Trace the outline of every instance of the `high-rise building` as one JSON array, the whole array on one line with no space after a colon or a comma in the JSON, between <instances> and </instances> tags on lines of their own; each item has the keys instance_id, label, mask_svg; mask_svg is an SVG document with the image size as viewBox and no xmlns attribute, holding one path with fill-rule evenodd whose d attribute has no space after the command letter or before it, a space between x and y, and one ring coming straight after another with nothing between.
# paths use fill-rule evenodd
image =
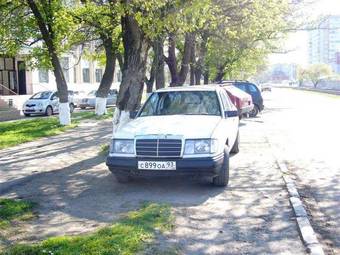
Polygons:
<instances>
[{"instance_id":1,"label":"high-rise building","mask_svg":"<svg viewBox=\"0 0 340 255\"><path fill-rule=\"evenodd\" d=\"M309 63L312 64L324 63L330 65L335 73L340 73L340 16L329 16L322 21L318 28L309 32Z\"/></svg>"}]
</instances>

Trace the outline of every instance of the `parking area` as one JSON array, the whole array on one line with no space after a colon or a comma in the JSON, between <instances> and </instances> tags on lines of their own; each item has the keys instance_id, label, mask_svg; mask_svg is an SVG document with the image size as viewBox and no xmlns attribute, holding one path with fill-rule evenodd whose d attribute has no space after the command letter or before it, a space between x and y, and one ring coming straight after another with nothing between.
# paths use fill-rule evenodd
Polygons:
<instances>
[{"instance_id":1,"label":"parking area","mask_svg":"<svg viewBox=\"0 0 340 255\"><path fill-rule=\"evenodd\" d=\"M241 121L241 144L240 153L231 158L230 180L228 188L217 188L204 181L176 179L139 179L127 184L118 184L105 165L105 157L99 154L100 145L109 142L111 129L111 121L91 122L83 123L78 127L61 135L24 144L0 152L0 195L8 197L19 197L37 202L39 217L25 224L25 228L9 241L36 241L51 236L85 233L111 223L120 217L122 213L139 207L143 201L165 202L171 205L176 218L174 231L166 235L162 241L178 248L184 254L305 254L305 249L300 240L281 175L277 167L268 142L263 117Z\"/></svg>"}]
</instances>

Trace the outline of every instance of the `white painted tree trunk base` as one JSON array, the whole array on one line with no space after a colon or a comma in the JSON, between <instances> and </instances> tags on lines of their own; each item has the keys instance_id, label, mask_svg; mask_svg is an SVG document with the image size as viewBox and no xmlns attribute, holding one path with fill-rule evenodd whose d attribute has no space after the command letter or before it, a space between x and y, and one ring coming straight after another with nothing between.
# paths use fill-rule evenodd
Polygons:
<instances>
[{"instance_id":1,"label":"white painted tree trunk base","mask_svg":"<svg viewBox=\"0 0 340 255\"><path fill-rule=\"evenodd\" d=\"M122 111L118 109L117 108L113 115L113 134L123 126L132 120L130 117L130 112L128 111Z\"/></svg>"},{"instance_id":2,"label":"white painted tree trunk base","mask_svg":"<svg viewBox=\"0 0 340 255\"><path fill-rule=\"evenodd\" d=\"M61 125L70 125L71 123L71 117L69 104L68 102L66 103L59 103L59 120Z\"/></svg>"},{"instance_id":3,"label":"white painted tree trunk base","mask_svg":"<svg viewBox=\"0 0 340 255\"><path fill-rule=\"evenodd\" d=\"M95 112L96 115L100 116L106 114L107 114L106 103L107 105L107 98L96 97Z\"/></svg>"}]
</instances>

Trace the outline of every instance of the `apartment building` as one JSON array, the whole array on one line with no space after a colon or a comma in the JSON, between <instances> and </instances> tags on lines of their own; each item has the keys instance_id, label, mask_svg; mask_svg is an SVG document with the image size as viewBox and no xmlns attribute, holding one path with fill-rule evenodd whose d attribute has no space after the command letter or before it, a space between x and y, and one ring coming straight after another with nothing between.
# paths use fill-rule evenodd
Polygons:
<instances>
[{"instance_id":1,"label":"apartment building","mask_svg":"<svg viewBox=\"0 0 340 255\"><path fill-rule=\"evenodd\" d=\"M318 28L309 32L309 63L311 64L324 63L329 65L332 67L333 71L340 74L340 15L338 16L330 16L324 19L321 23Z\"/></svg>"}]
</instances>

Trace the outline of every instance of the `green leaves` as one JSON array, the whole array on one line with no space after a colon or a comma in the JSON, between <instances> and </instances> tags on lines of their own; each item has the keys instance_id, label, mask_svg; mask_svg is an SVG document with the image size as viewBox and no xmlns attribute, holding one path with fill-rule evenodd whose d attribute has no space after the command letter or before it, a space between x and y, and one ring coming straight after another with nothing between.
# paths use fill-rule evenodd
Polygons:
<instances>
[{"instance_id":1,"label":"green leaves","mask_svg":"<svg viewBox=\"0 0 340 255\"><path fill-rule=\"evenodd\" d=\"M249 76L257 70L257 67L262 65L267 54L277 47L277 42L285 37L285 31L290 25L287 19L290 7L287 1L273 0L263 1L259 0L238 2L237 0L229 1L215 0L216 9L216 18L219 22L214 30L211 30L212 34L209 41L208 48L207 65L210 70L211 78L214 80L218 73L225 77L236 78L245 74Z\"/></svg>"}]
</instances>

